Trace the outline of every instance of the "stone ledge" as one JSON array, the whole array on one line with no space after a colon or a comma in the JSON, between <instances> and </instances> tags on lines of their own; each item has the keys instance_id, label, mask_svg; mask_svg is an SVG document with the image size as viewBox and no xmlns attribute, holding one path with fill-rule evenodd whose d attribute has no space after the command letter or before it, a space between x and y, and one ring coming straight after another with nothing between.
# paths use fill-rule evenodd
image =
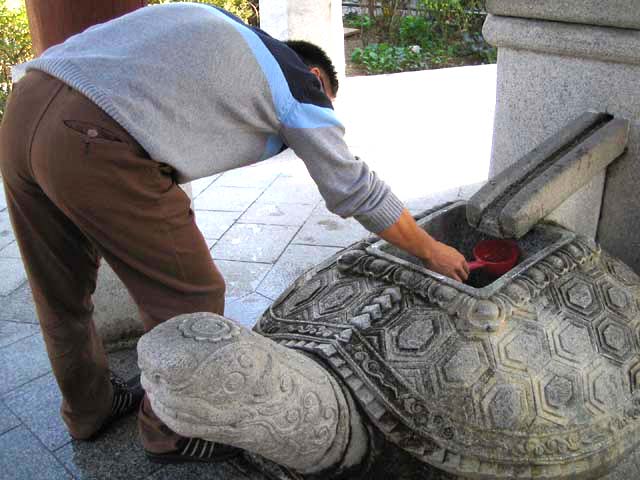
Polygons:
<instances>
[{"instance_id":1,"label":"stone ledge","mask_svg":"<svg viewBox=\"0 0 640 480\"><path fill-rule=\"evenodd\" d=\"M640 11L637 0L608 0L604 2L599 0L487 0L487 11L492 14L505 16L557 21L568 23L572 23L623 28L640 29Z\"/></svg>"},{"instance_id":2,"label":"stone ledge","mask_svg":"<svg viewBox=\"0 0 640 480\"><path fill-rule=\"evenodd\" d=\"M483 35L488 42L496 47L535 51L545 53L610 62L640 65L640 30L627 30L616 28L590 26L555 22L488 15L483 30Z\"/></svg>"}]
</instances>

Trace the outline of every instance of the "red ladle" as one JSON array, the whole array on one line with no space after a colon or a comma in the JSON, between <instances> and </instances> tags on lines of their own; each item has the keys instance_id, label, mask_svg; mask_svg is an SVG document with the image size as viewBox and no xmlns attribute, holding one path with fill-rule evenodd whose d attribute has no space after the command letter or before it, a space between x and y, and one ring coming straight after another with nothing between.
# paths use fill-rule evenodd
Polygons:
<instances>
[{"instance_id":1,"label":"red ladle","mask_svg":"<svg viewBox=\"0 0 640 480\"><path fill-rule=\"evenodd\" d=\"M515 266L520 255L520 250L515 241L511 240L488 239L478 242L472 251L476 259L468 263L469 269L472 271L476 269L483 268L492 275L497 276L503 275Z\"/></svg>"}]
</instances>

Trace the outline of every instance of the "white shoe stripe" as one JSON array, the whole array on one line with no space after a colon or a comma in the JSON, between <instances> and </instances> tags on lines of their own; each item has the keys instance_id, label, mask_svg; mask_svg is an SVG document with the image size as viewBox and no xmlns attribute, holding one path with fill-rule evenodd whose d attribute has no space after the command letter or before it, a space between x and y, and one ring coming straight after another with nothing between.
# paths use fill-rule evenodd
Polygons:
<instances>
[{"instance_id":1,"label":"white shoe stripe","mask_svg":"<svg viewBox=\"0 0 640 480\"><path fill-rule=\"evenodd\" d=\"M190 438L187 444L183 450L182 453L182 455L187 455L187 453L193 440L193 438Z\"/></svg>"}]
</instances>

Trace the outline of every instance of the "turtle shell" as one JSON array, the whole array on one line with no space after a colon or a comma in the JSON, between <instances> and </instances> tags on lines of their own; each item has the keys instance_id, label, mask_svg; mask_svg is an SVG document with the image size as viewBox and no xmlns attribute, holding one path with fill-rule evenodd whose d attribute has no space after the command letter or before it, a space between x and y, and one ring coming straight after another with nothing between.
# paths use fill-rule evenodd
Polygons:
<instances>
[{"instance_id":1,"label":"turtle shell","mask_svg":"<svg viewBox=\"0 0 640 480\"><path fill-rule=\"evenodd\" d=\"M375 426L390 441L433 466L464 477L483 479L562 479L597 478L640 441L640 279L627 266L603 252L595 243L554 225L540 224L519 241L523 259L512 271L491 283L474 287L445 278L427 270L383 241L358 243L302 275L282 294L256 325L256 331L288 347L308 351L320 357L343 380ZM442 231L457 232L457 239L442 238L463 251L470 251L479 234L458 223L465 205L455 204L426 215L419 223L437 237Z\"/></svg>"}]
</instances>

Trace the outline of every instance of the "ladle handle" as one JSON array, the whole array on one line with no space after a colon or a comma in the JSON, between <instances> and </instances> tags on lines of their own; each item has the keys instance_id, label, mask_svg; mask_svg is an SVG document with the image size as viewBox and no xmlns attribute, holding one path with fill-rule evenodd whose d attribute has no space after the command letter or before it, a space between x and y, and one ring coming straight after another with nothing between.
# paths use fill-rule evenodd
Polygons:
<instances>
[{"instance_id":1,"label":"ladle handle","mask_svg":"<svg viewBox=\"0 0 640 480\"><path fill-rule=\"evenodd\" d=\"M470 271L472 271L476 269L482 268L486 266L486 263L481 261L476 260L474 261L468 262L468 266Z\"/></svg>"}]
</instances>

